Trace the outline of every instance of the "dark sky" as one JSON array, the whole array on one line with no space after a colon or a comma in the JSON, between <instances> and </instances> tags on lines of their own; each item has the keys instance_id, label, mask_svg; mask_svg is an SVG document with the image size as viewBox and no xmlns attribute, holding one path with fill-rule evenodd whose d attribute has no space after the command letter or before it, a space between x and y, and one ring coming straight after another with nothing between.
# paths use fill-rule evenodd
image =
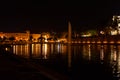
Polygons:
<instances>
[{"instance_id":1,"label":"dark sky","mask_svg":"<svg viewBox=\"0 0 120 80\"><path fill-rule=\"evenodd\" d=\"M118 3L117 2L113 2L109 0L107 1L108 0L100 1L102 0L92 1L84 0L84 2L75 2L71 1L67 2L57 0L55 1L47 1L41 2L25 1L27 2L19 1L5 1L1 3L0 10L0 31L3 31L8 32L6 31L13 32L17 32L15 31L23 32L28 29L32 31L32 32L51 31L67 31L67 23L70 19L72 26L73 30L78 30L78 31L90 29L99 29L104 28L111 18L113 14L119 14L120 10L119 12L120 7Z\"/></svg>"}]
</instances>

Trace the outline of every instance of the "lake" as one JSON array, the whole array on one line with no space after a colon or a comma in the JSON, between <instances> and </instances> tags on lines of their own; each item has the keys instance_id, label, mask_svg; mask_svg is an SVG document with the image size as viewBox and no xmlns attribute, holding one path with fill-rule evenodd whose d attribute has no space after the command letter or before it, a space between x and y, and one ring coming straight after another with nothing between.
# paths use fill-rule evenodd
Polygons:
<instances>
[{"instance_id":1,"label":"lake","mask_svg":"<svg viewBox=\"0 0 120 80\"><path fill-rule=\"evenodd\" d=\"M64 44L55 43L51 44L34 44L16 45L12 45L13 50L11 51L15 54L19 56L21 56L25 58L30 59L34 61L38 64L42 65L51 69L53 69L65 75L67 75L72 79L77 80L81 79L85 80L86 78L98 80L106 79L113 80L119 80L120 76L120 45L106 45L88 44Z\"/></svg>"}]
</instances>

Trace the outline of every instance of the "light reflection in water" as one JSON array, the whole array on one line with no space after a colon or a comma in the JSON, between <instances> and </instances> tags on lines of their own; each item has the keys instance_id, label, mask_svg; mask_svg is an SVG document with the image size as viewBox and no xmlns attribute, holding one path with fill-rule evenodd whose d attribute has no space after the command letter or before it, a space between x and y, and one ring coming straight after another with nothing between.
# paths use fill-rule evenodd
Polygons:
<instances>
[{"instance_id":1,"label":"light reflection in water","mask_svg":"<svg viewBox=\"0 0 120 80\"><path fill-rule=\"evenodd\" d=\"M83 55L83 58L89 60L91 59L91 45L83 45L83 53L82 51Z\"/></svg>"},{"instance_id":2,"label":"light reflection in water","mask_svg":"<svg viewBox=\"0 0 120 80\"><path fill-rule=\"evenodd\" d=\"M89 53L88 57L89 55L89 61L91 58L91 47L92 46L88 45L88 55Z\"/></svg>"},{"instance_id":3,"label":"light reflection in water","mask_svg":"<svg viewBox=\"0 0 120 80\"><path fill-rule=\"evenodd\" d=\"M52 50L54 50L54 46L55 45L51 44L51 53L55 52Z\"/></svg>"},{"instance_id":4,"label":"light reflection in water","mask_svg":"<svg viewBox=\"0 0 120 80\"><path fill-rule=\"evenodd\" d=\"M36 53L35 52L34 48L35 50L35 44L32 44L32 53Z\"/></svg>"},{"instance_id":5,"label":"light reflection in water","mask_svg":"<svg viewBox=\"0 0 120 80\"><path fill-rule=\"evenodd\" d=\"M117 52L118 51L114 50L113 59L113 61L116 61L117 59Z\"/></svg>"},{"instance_id":6,"label":"light reflection in water","mask_svg":"<svg viewBox=\"0 0 120 80\"><path fill-rule=\"evenodd\" d=\"M32 44L32 56L33 58L37 58L40 57L40 49L41 49L39 44Z\"/></svg>"},{"instance_id":7,"label":"light reflection in water","mask_svg":"<svg viewBox=\"0 0 120 80\"><path fill-rule=\"evenodd\" d=\"M116 57L117 53L116 48L117 50L116 46L111 45L110 47L111 51L111 62L116 61Z\"/></svg>"},{"instance_id":8,"label":"light reflection in water","mask_svg":"<svg viewBox=\"0 0 120 80\"><path fill-rule=\"evenodd\" d=\"M120 73L120 46L118 46L118 55L117 55L118 61L117 62L118 62L118 73ZM119 74L120 75L120 74Z\"/></svg>"},{"instance_id":9,"label":"light reflection in water","mask_svg":"<svg viewBox=\"0 0 120 80\"><path fill-rule=\"evenodd\" d=\"M30 55L32 58L36 58L39 59L37 58L42 59L48 59L48 55L52 54L56 54L61 53L62 54L66 54L67 50L67 46L62 44L27 44L23 45L13 45L13 52L14 54L28 58L29 58Z\"/></svg>"},{"instance_id":10,"label":"light reflection in water","mask_svg":"<svg viewBox=\"0 0 120 80\"><path fill-rule=\"evenodd\" d=\"M111 58L110 59L111 66L113 70L113 76L116 77L120 77L120 45L116 46L112 45L110 47Z\"/></svg>"},{"instance_id":11,"label":"light reflection in water","mask_svg":"<svg viewBox=\"0 0 120 80\"><path fill-rule=\"evenodd\" d=\"M16 46L13 46L13 53L16 53Z\"/></svg>"},{"instance_id":12,"label":"light reflection in water","mask_svg":"<svg viewBox=\"0 0 120 80\"><path fill-rule=\"evenodd\" d=\"M101 46L100 51L100 59L103 60L104 60L104 50L103 46Z\"/></svg>"},{"instance_id":13,"label":"light reflection in water","mask_svg":"<svg viewBox=\"0 0 120 80\"><path fill-rule=\"evenodd\" d=\"M30 57L28 56L29 54L29 44L25 45L24 45L23 49L24 47L24 52L23 55L24 53L26 57Z\"/></svg>"},{"instance_id":14,"label":"light reflection in water","mask_svg":"<svg viewBox=\"0 0 120 80\"><path fill-rule=\"evenodd\" d=\"M17 55L19 55L19 49L18 51L19 48L17 44L15 49L17 50L15 50Z\"/></svg>"},{"instance_id":15,"label":"light reflection in water","mask_svg":"<svg viewBox=\"0 0 120 80\"><path fill-rule=\"evenodd\" d=\"M42 52L43 56L43 59L47 59L47 44L43 44L43 54Z\"/></svg>"},{"instance_id":16,"label":"light reflection in water","mask_svg":"<svg viewBox=\"0 0 120 80\"><path fill-rule=\"evenodd\" d=\"M17 55L27 57L28 53L28 52L27 48L28 49L27 45L14 45L13 48L13 53Z\"/></svg>"},{"instance_id":17,"label":"light reflection in water","mask_svg":"<svg viewBox=\"0 0 120 80\"><path fill-rule=\"evenodd\" d=\"M117 68L117 72L118 74L116 75L120 77L120 54L118 54L118 59Z\"/></svg>"},{"instance_id":18,"label":"light reflection in water","mask_svg":"<svg viewBox=\"0 0 120 80\"><path fill-rule=\"evenodd\" d=\"M60 53L60 44L58 44L57 47L58 52Z\"/></svg>"},{"instance_id":19,"label":"light reflection in water","mask_svg":"<svg viewBox=\"0 0 120 80\"><path fill-rule=\"evenodd\" d=\"M68 67L70 70L71 66L71 43L68 43Z\"/></svg>"},{"instance_id":20,"label":"light reflection in water","mask_svg":"<svg viewBox=\"0 0 120 80\"><path fill-rule=\"evenodd\" d=\"M66 52L67 54L67 46L63 44L62 43L61 49L61 53L65 54Z\"/></svg>"},{"instance_id":21,"label":"light reflection in water","mask_svg":"<svg viewBox=\"0 0 120 80\"><path fill-rule=\"evenodd\" d=\"M96 45L98 46L92 45L75 45L71 47L69 45L59 44L31 44L33 45L29 44L25 44L27 45L14 45L13 48L13 52L14 54L29 58L30 54L30 48L31 46L31 51L32 55L30 55L34 58L44 59L48 59L51 57L48 55L61 54L63 55L61 56L66 56L67 52L70 53L70 54L67 55L68 59L68 65L69 67L73 66L71 65L72 59L71 53L73 56L74 53L74 58L81 58L80 56L84 57L83 58L83 59L91 61L90 60L97 57L95 56L98 56L99 60L104 62L102 62L103 63L105 64L107 62L108 63L110 64L113 69L113 74L116 76L120 76L118 73L120 73L120 45L114 46L116 45ZM81 54L82 52L82 55L77 55L80 54ZM70 50L66 51L68 50L66 49L70 49ZM71 49L71 51L72 52L68 52L70 51ZM106 61L105 63L104 61L105 61ZM95 48L96 47L98 48ZM93 57L94 56L96 57Z\"/></svg>"},{"instance_id":22,"label":"light reflection in water","mask_svg":"<svg viewBox=\"0 0 120 80\"><path fill-rule=\"evenodd\" d=\"M117 60L116 62L117 70L116 71L117 75L115 76L120 77L120 45L119 45L117 50L115 51L119 51L118 52L116 56Z\"/></svg>"}]
</instances>

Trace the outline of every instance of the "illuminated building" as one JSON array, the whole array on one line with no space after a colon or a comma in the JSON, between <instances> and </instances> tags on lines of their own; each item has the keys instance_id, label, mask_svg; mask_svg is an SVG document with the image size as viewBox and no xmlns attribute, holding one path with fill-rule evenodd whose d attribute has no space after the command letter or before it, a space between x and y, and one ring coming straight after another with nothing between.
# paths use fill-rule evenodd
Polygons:
<instances>
[{"instance_id":1,"label":"illuminated building","mask_svg":"<svg viewBox=\"0 0 120 80\"><path fill-rule=\"evenodd\" d=\"M120 16L114 15L112 19L112 23L108 26L102 31L100 31L100 34L105 35L105 34L112 35L120 35Z\"/></svg>"},{"instance_id":2,"label":"illuminated building","mask_svg":"<svg viewBox=\"0 0 120 80\"><path fill-rule=\"evenodd\" d=\"M119 35L120 33L120 16L113 16L112 21L112 25L111 25L113 29L111 29L111 35Z\"/></svg>"},{"instance_id":3,"label":"illuminated building","mask_svg":"<svg viewBox=\"0 0 120 80\"><path fill-rule=\"evenodd\" d=\"M32 36L32 40L33 42L37 42L37 41L40 36L40 34L34 34L29 32L31 31L26 31L26 33L8 33L0 32L0 36L1 38L6 37L8 40L10 37L14 37L15 39L15 41L22 41L20 40L25 41L29 41L30 40L30 36Z\"/></svg>"}]
</instances>

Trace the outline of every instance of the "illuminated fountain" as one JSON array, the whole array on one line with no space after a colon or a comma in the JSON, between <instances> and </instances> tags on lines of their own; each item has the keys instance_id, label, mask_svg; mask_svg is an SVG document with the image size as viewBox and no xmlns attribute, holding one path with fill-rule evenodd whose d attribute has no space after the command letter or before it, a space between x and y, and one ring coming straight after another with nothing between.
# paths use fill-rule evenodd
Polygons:
<instances>
[{"instance_id":1,"label":"illuminated fountain","mask_svg":"<svg viewBox=\"0 0 120 80\"><path fill-rule=\"evenodd\" d=\"M71 28L71 24L72 23L68 22L68 43L71 43L71 35L72 33Z\"/></svg>"},{"instance_id":2,"label":"illuminated fountain","mask_svg":"<svg viewBox=\"0 0 120 80\"><path fill-rule=\"evenodd\" d=\"M72 33L71 28L71 24L72 23L68 22L68 68L71 68L71 31Z\"/></svg>"}]
</instances>

